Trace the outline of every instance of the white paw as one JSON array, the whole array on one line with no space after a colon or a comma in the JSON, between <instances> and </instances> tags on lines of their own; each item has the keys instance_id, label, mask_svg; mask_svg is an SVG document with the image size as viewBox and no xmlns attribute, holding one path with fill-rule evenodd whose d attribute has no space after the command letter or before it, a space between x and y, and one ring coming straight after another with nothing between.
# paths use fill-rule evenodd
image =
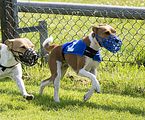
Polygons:
<instances>
[{"instance_id":1,"label":"white paw","mask_svg":"<svg viewBox=\"0 0 145 120\"><path fill-rule=\"evenodd\" d=\"M43 91L44 87L40 87L39 94L42 95L43 93Z\"/></svg>"},{"instance_id":2,"label":"white paw","mask_svg":"<svg viewBox=\"0 0 145 120\"><path fill-rule=\"evenodd\" d=\"M100 88L96 88L95 91L98 93L100 93Z\"/></svg>"},{"instance_id":3,"label":"white paw","mask_svg":"<svg viewBox=\"0 0 145 120\"><path fill-rule=\"evenodd\" d=\"M23 97L27 100L33 100L34 99L34 95L30 94L25 95Z\"/></svg>"},{"instance_id":4,"label":"white paw","mask_svg":"<svg viewBox=\"0 0 145 120\"><path fill-rule=\"evenodd\" d=\"M92 90L93 89L98 93L100 93L100 87L99 83L97 84L92 86Z\"/></svg>"},{"instance_id":5,"label":"white paw","mask_svg":"<svg viewBox=\"0 0 145 120\"><path fill-rule=\"evenodd\" d=\"M60 102L59 98L57 97L58 98L54 98L54 101L58 103Z\"/></svg>"},{"instance_id":6,"label":"white paw","mask_svg":"<svg viewBox=\"0 0 145 120\"><path fill-rule=\"evenodd\" d=\"M84 96L84 101L85 101L89 100L92 95L94 92L94 90L89 90Z\"/></svg>"}]
</instances>

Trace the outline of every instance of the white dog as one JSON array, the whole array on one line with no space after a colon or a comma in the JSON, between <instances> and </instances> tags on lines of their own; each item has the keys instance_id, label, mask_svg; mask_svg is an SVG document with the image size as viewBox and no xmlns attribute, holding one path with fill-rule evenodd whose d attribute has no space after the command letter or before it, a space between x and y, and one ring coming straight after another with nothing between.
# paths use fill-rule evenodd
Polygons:
<instances>
[{"instance_id":1,"label":"white dog","mask_svg":"<svg viewBox=\"0 0 145 120\"><path fill-rule=\"evenodd\" d=\"M27 98L25 99L30 100L34 98L34 96L30 94L28 94L25 88L24 81L23 83L22 76L22 71L21 62L27 65L31 66L35 64L38 58L38 56L34 50L34 46L32 42L28 39L24 38L16 38L18 39L13 39L7 40L6 39L5 44L0 43L0 78L10 77L11 78L16 81L17 85L21 92L24 98Z\"/></svg>"},{"instance_id":2,"label":"white dog","mask_svg":"<svg viewBox=\"0 0 145 120\"><path fill-rule=\"evenodd\" d=\"M112 52L115 53L119 50L122 44L121 40L116 36L116 32L114 28L113 28L109 25L100 25L98 26L94 26L92 27L92 31L89 36L87 36L80 40L75 40L71 42L66 43L62 45L51 45L49 44L52 39L50 38L44 41L43 45L45 49L49 52L50 52L48 62L51 73L51 77L41 82L40 89L40 94L42 94L43 90L44 89L46 85L50 85L50 83L54 83L54 99L56 102L60 102L58 93L60 84L60 80L64 75L69 65L78 75L83 76L89 78L92 82L92 86L86 94L85 93L84 99L85 101L89 99L95 91L99 93L100 93L100 87L99 82L96 78L96 74L95 70L101 60L100 52L100 47L103 47Z\"/></svg>"}]
</instances>

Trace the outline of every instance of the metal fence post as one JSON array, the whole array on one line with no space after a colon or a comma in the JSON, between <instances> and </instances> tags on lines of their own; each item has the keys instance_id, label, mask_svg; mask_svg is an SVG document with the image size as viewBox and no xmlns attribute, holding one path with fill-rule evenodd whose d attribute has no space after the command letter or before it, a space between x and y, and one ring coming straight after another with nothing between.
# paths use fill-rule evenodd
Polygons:
<instances>
[{"instance_id":1,"label":"metal fence post","mask_svg":"<svg viewBox=\"0 0 145 120\"><path fill-rule=\"evenodd\" d=\"M18 14L17 5L17 0L2 0L2 17L1 21L2 37L2 41L3 43L6 39L10 39L15 38L19 36L16 30L18 26L18 16L17 18Z\"/></svg>"},{"instance_id":2,"label":"metal fence post","mask_svg":"<svg viewBox=\"0 0 145 120\"><path fill-rule=\"evenodd\" d=\"M42 44L44 41L44 40L48 38L48 32L47 27L47 23L44 19L44 21L39 21L39 25L42 29L39 30L40 36L40 45L41 53L41 57L43 62L47 61L48 57L47 59L47 53L44 49L42 45Z\"/></svg>"}]
</instances>

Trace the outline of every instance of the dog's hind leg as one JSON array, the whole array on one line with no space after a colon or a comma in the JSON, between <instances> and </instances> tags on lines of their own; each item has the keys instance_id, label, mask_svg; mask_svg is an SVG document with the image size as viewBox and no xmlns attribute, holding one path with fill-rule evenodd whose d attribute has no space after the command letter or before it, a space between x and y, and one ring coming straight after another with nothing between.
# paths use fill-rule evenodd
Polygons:
<instances>
[{"instance_id":1,"label":"dog's hind leg","mask_svg":"<svg viewBox=\"0 0 145 120\"><path fill-rule=\"evenodd\" d=\"M41 82L40 87L39 93L41 96L45 87L50 85L50 84L54 83L55 80L57 76L57 72L53 72L50 78L46 79Z\"/></svg>"},{"instance_id":2,"label":"dog's hind leg","mask_svg":"<svg viewBox=\"0 0 145 120\"><path fill-rule=\"evenodd\" d=\"M57 75L57 63L55 59L49 59L48 62L50 68L51 76L50 78L46 79L41 82L40 87L39 94L42 94L45 87L51 85L49 84L53 83Z\"/></svg>"},{"instance_id":3,"label":"dog's hind leg","mask_svg":"<svg viewBox=\"0 0 145 120\"><path fill-rule=\"evenodd\" d=\"M39 94L42 95L43 91L45 87L45 86L49 86L52 82L53 84L53 80L51 78L53 77L51 77L47 79L42 81L40 85L40 87Z\"/></svg>"},{"instance_id":4,"label":"dog's hind leg","mask_svg":"<svg viewBox=\"0 0 145 120\"><path fill-rule=\"evenodd\" d=\"M54 101L56 102L60 102L59 97L59 93L60 81L62 74L61 68L62 70L61 66L62 68L62 62L58 61L56 61L57 65L57 75L54 81Z\"/></svg>"},{"instance_id":5,"label":"dog's hind leg","mask_svg":"<svg viewBox=\"0 0 145 120\"><path fill-rule=\"evenodd\" d=\"M69 67L67 63L63 63L62 65L61 74L61 79L62 79L67 71L68 67Z\"/></svg>"},{"instance_id":6,"label":"dog's hind leg","mask_svg":"<svg viewBox=\"0 0 145 120\"><path fill-rule=\"evenodd\" d=\"M99 93L100 93L100 86L98 80L97 80L95 75L89 72L84 69L80 69L78 73L78 75L80 75L88 78L91 79L92 83L92 86L86 94L85 93L84 99L85 101L89 99L91 97L95 90Z\"/></svg>"}]
</instances>

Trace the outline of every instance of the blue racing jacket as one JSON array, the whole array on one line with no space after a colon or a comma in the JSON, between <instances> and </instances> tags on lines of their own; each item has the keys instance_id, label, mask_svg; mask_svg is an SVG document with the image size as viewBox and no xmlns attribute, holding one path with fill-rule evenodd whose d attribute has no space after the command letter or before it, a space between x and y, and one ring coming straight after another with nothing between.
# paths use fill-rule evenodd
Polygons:
<instances>
[{"instance_id":1,"label":"blue racing jacket","mask_svg":"<svg viewBox=\"0 0 145 120\"><path fill-rule=\"evenodd\" d=\"M68 42L62 45L62 50L63 54L73 54L81 56L85 55L92 58L92 59L96 61L101 62L102 60L100 53L100 49L99 51L96 51L89 47L89 50L88 47L83 41L84 40L73 40L75 41Z\"/></svg>"}]
</instances>

